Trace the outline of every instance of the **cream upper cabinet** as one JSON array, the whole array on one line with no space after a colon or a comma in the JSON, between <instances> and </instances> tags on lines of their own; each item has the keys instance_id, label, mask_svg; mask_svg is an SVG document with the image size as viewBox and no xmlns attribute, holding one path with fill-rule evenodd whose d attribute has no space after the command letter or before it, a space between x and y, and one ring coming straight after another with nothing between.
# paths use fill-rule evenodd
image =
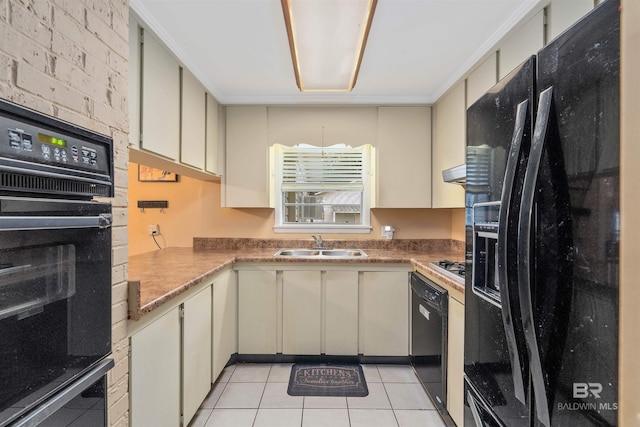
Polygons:
<instances>
[{"instance_id":1,"label":"cream upper cabinet","mask_svg":"<svg viewBox=\"0 0 640 427\"><path fill-rule=\"evenodd\" d=\"M200 169L205 169L205 142L206 120L206 95L204 87L188 69L182 67L181 80L182 95L181 98L181 131L180 162Z\"/></svg>"},{"instance_id":2,"label":"cream upper cabinet","mask_svg":"<svg viewBox=\"0 0 640 427\"><path fill-rule=\"evenodd\" d=\"M445 208L464 207L464 190L461 186L444 182L442 176L442 170L454 167L466 162L466 116L465 85L464 81L456 85L452 90L439 100L435 107L434 136L432 151L432 208Z\"/></svg>"},{"instance_id":3,"label":"cream upper cabinet","mask_svg":"<svg viewBox=\"0 0 640 427\"><path fill-rule=\"evenodd\" d=\"M586 14L594 8L594 0L573 0L569 1L563 0L552 0L548 10L547 40L552 40L562 33Z\"/></svg>"},{"instance_id":4,"label":"cream upper cabinet","mask_svg":"<svg viewBox=\"0 0 640 427\"><path fill-rule=\"evenodd\" d=\"M379 107L376 145L377 175L376 207L387 208L431 208L431 107Z\"/></svg>"},{"instance_id":5,"label":"cream upper cabinet","mask_svg":"<svg viewBox=\"0 0 640 427\"><path fill-rule=\"evenodd\" d=\"M407 272L391 272L387 271L375 272L364 271L363 278L360 312L360 352L367 356L409 356L409 285Z\"/></svg>"},{"instance_id":6,"label":"cream upper cabinet","mask_svg":"<svg viewBox=\"0 0 640 427\"><path fill-rule=\"evenodd\" d=\"M354 147L366 144L374 144L376 136L377 111L375 107L361 107L335 106L331 107L300 106L296 107L268 107L268 131L269 145L280 144L287 146L292 146L303 143L319 146L328 146L336 144L346 144Z\"/></svg>"},{"instance_id":7,"label":"cream upper cabinet","mask_svg":"<svg viewBox=\"0 0 640 427\"><path fill-rule=\"evenodd\" d=\"M142 131L140 147L151 152L175 161L179 160L180 152L180 66L171 54L148 32L144 31L142 39L142 53L141 57L142 73L141 125Z\"/></svg>"},{"instance_id":8,"label":"cream upper cabinet","mask_svg":"<svg viewBox=\"0 0 640 427\"><path fill-rule=\"evenodd\" d=\"M219 122L219 104L214 97L207 93L206 96L206 144L205 151L206 155L205 164L205 168L207 172L217 175L222 175L219 163L219 155L220 145L218 141L220 140L219 133L220 129Z\"/></svg>"},{"instance_id":9,"label":"cream upper cabinet","mask_svg":"<svg viewBox=\"0 0 640 427\"><path fill-rule=\"evenodd\" d=\"M231 106L226 108L226 153L224 187L223 206L239 208L262 207L269 207L269 181L267 123L267 106Z\"/></svg>"},{"instance_id":10,"label":"cream upper cabinet","mask_svg":"<svg viewBox=\"0 0 640 427\"><path fill-rule=\"evenodd\" d=\"M482 96L492 87L497 83L497 54L495 52L479 65L466 79L466 106L467 108L477 101Z\"/></svg>"},{"instance_id":11,"label":"cream upper cabinet","mask_svg":"<svg viewBox=\"0 0 640 427\"><path fill-rule=\"evenodd\" d=\"M544 47L544 12L542 9L521 27L502 41L499 48L499 79L503 78L519 65Z\"/></svg>"}]
</instances>

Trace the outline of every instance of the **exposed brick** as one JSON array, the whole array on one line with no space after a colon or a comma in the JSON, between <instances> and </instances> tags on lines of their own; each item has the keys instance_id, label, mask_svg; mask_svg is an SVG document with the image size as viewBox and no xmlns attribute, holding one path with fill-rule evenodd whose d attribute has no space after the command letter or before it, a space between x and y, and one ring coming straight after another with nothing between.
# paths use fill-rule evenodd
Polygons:
<instances>
[{"instance_id":1,"label":"exposed brick","mask_svg":"<svg viewBox=\"0 0 640 427\"><path fill-rule=\"evenodd\" d=\"M0 41L1 51L8 56L15 58L20 58L21 40L20 33L10 26L9 23L3 20L0 20Z\"/></svg>"},{"instance_id":2,"label":"exposed brick","mask_svg":"<svg viewBox=\"0 0 640 427\"><path fill-rule=\"evenodd\" d=\"M113 427L128 427L129 423L128 400L128 394L115 402L110 403L109 410L109 425Z\"/></svg>"},{"instance_id":3,"label":"exposed brick","mask_svg":"<svg viewBox=\"0 0 640 427\"><path fill-rule=\"evenodd\" d=\"M7 20L8 12L8 0L0 0L0 20L4 20L5 21Z\"/></svg>"},{"instance_id":4,"label":"exposed brick","mask_svg":"<svg viewBox=\"0 0 640 427\"><path fill-rule=\"evenodd\" d=\"M128 335L128 329L127 325L128 319L125 317L115 324L113 328L112 337L113 340L118 342L122 340L127 339ZM126 299L125 302L126 304Z\"/></svg>"},{"instance_id":5,"label":"exposed brick","mask_svg":"<svg viewBox=\"0 0 640 427\"><path fill-rule=\"evenodd\" d=\"M18 3L19 3L35 16L42 21L50 25L51 19L51 5L49 1L41 0L33 1L35 0L19 0Z\"/></svg>"},{"instance_id":6,"label":"exposed brick","mask_svg":"<svg viewBox=\"0 0 640 427\"><path fill-rule=\"evenodd\" d=\"M67 15L83 27L84 26L85 6L83 1L75 0L52 0L53 6L53 18L54 22L58 13L63 13Z\"/></svg>"},{"instance_id":7,"label":"exposed brick","mask_svg":"<svg viewBox=\"0 0 640 427\"><path fill-rule=\"evenodd\" d=\"M54 32L52 36L52 52L60 57L70 61L78 67L86 70L86 52L70 39L66 38L64 35L58 32ZM86 71L91 74L90 70Z\"/></svg>"},{"instance_id":8,"label":"exposed brick","mask_svg":"<svg viewBox=\"0 0 640 427\"><path fill-rule=\"evenodd\" d=\"M105 23L106 25L111 26L112 16L113 12L113 8L110 0L86 0L87 9L92 12L95 16Z\"/></svg>"},{"instance_id":9,"label":"exposed brick","mask_svg":"<svg viewBox=\"0 0 640 427\"><path fill-rule=\"evenodd\" d=\"M127 76L128 72L128 50L120 54L116 52L112 52L109 58L109 64L110 68L118 73L123 76Z\"/></svg>"},{"instance_id":10,"label":"exposed brick","mask_svg":"<svg viewBox=\"0 0 640 427\"><path fill-rule=\"evenodd\" d=\"M128 221L128 208L126 207L121 207L123 208L117 207L119 208L114 208L112 209L113 221L113 225L116 226L126 225ZM120 263L114 263L114 265L118 265Z\"/></svg>"},{"instance_id":11,"label":"exposed brick","mask_svg":"<svg viewBox=\"0 0 640 427\"><path fill-rule=\"evenodd\" d=\"M4 83L8 84L12 83L13 68L14 62L12 58L8 56L1 52L0 53L0 82L4 82Z\"/></svg>"},{"instance_id":12,"label":"exposed brick","mask_svg":"<svg viewBox=\"0 0 640 427\"><path fill-rule=\"evenodd\" d=\"M30 10L18 3L9 2L9 15L8 20L13 28L36 42L41 46L46 48L50 48L51 44L52 31L49 22L43 21L37 16L33 10Z\"/></svg>"},{"instance_id":13,"label":"exposed brick","mask_svg":"<svg viewBox=\"0 0 640 427\"><path fill-rule=\"evenodd\" d=\"M112 271L112 283L119 283L125 281L127 277L127 273L128 265L126 264L123 264L119 265L113 266Z\"/></svg>"},{"instance_id":14,"label":"exposed brick","mask_svg":"<svg viewBox=\"0 0 640 427\"><path fill-rule=\"evenodd\" d=\"M112 11L112 17L111 25L113 30L116 34L127 35L128 39L129 11L128 7L121 10L114 8Z\"/></svg>"},{"instance_id":15,"label":"exposed brick","mask_svg":"<svg viewBox=\"0 0 640 427\"><path fill-rule=\"evenodd\" d=\"M127 229L125 228L114 228L112 231L112 236L113 244L114 246L127 245L128 243L128 236Z\"/></svg>"},{"instance_id":16,"label":"exposed brick","mask_svg":"<svg viewBox=\"0 0 640 427\"><path fill-rule=\"evenodd\" d=\"M84 20L78 21L75 16L69 14L65 11L58 8L54 8L53 19L53 34L61 35L67 40L76 46L81 47L86 51L86 42L87 34L84 28ZM84 7L83 9L83 15L84 13Z\"/></svg>"},{"instance_id":17,"label":"exposed brick","mask_svg":"<svg viewBox=\"0 0 640 427\"><path fill-rule=\"evenodd\" d=\"M125 281L117 284L113 286L112 293L112 303L118 303L127 300L128 296L128 283ZM122 227L122 229L126 231L126 228ZM126 331L126 325L124 325L124 326Z\"/></svg>"},{"instance_id":18,"label":"exposed brick","mask_svg":"<svg viewBox=\"0 0 640 427\"><path fill-rule=\"evenodd\" d=\"M128 253L126 248L120 247L118 248L113 248L113 261L114 265L124 263L128 261Z\"/></svg>"},{"instance_id":19,"label":"exposed brick","mask_svg":"<svg viewBox=\"0 0 640 427\"><path fill-rule=\"evenodd\" d=\"M128 33L124 37L116 33L112 28L110 24L100 19L92 10L87 10L86 15L86 26L87 30L96 36L101 41L112 48L112 51L117 52L128 52Z\"/></svg>"}]
</instances>

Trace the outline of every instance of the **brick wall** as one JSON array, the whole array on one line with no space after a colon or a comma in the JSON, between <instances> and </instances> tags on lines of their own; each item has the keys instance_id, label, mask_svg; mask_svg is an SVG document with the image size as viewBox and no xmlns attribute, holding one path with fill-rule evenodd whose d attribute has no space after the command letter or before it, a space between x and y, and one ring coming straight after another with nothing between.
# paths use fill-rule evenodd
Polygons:
<instances>
[{"instance_id":1,"label":"brick wall","mask_svg":"<svg viewBox=\"0 0 640 427\"><path fill-rule=\"evenodd\" d=\"M116 197L112 200L114 216L113 241L113 356L116 364L109 374L109 421L111 426L128 426L128 371L127 310L127 221L128 115L127 111L128 29L128 0L0 0L0 98L8 100L110 136L114 139Z\"/></svg>"}]
</instances>

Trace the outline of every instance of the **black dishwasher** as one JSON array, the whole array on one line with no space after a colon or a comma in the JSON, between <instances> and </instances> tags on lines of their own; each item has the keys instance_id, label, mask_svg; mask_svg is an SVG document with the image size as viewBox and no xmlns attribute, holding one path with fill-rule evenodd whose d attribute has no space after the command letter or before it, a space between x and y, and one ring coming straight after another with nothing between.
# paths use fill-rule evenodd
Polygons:
<instances>
[{"instance_id":1,"label":"black dishwasher","mask_svg":"<svg viewBox=\"0 0 640 427\"><path fill-rule=\"evenodd\" d=\"M450 417L446 408L447 341L448 292L419 273L413 272L411 276L412 302L412 363L415 371L425 389L430 396L433 403L447 425L455 425Z\"/></svg>"}]
</instances>

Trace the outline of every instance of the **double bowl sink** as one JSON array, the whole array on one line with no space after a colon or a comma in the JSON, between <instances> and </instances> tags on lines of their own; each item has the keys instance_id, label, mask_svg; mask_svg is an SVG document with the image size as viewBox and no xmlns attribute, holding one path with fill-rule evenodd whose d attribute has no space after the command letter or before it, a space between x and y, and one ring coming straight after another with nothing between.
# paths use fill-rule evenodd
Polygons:
<instances>
[{"instance_id":1,"label":"double bowl sink","mask_svg":"<svg viewBox=\"0 0 640 427\"><path fill-rule=\"evenodd\" d=\"M275 253L274 256L279 257L310 258L314 259L319 258L362 258L367 257L366 253L360 249L334 249L314 248L312 249L282 249Z\"/></svg>"}]
</instances>

